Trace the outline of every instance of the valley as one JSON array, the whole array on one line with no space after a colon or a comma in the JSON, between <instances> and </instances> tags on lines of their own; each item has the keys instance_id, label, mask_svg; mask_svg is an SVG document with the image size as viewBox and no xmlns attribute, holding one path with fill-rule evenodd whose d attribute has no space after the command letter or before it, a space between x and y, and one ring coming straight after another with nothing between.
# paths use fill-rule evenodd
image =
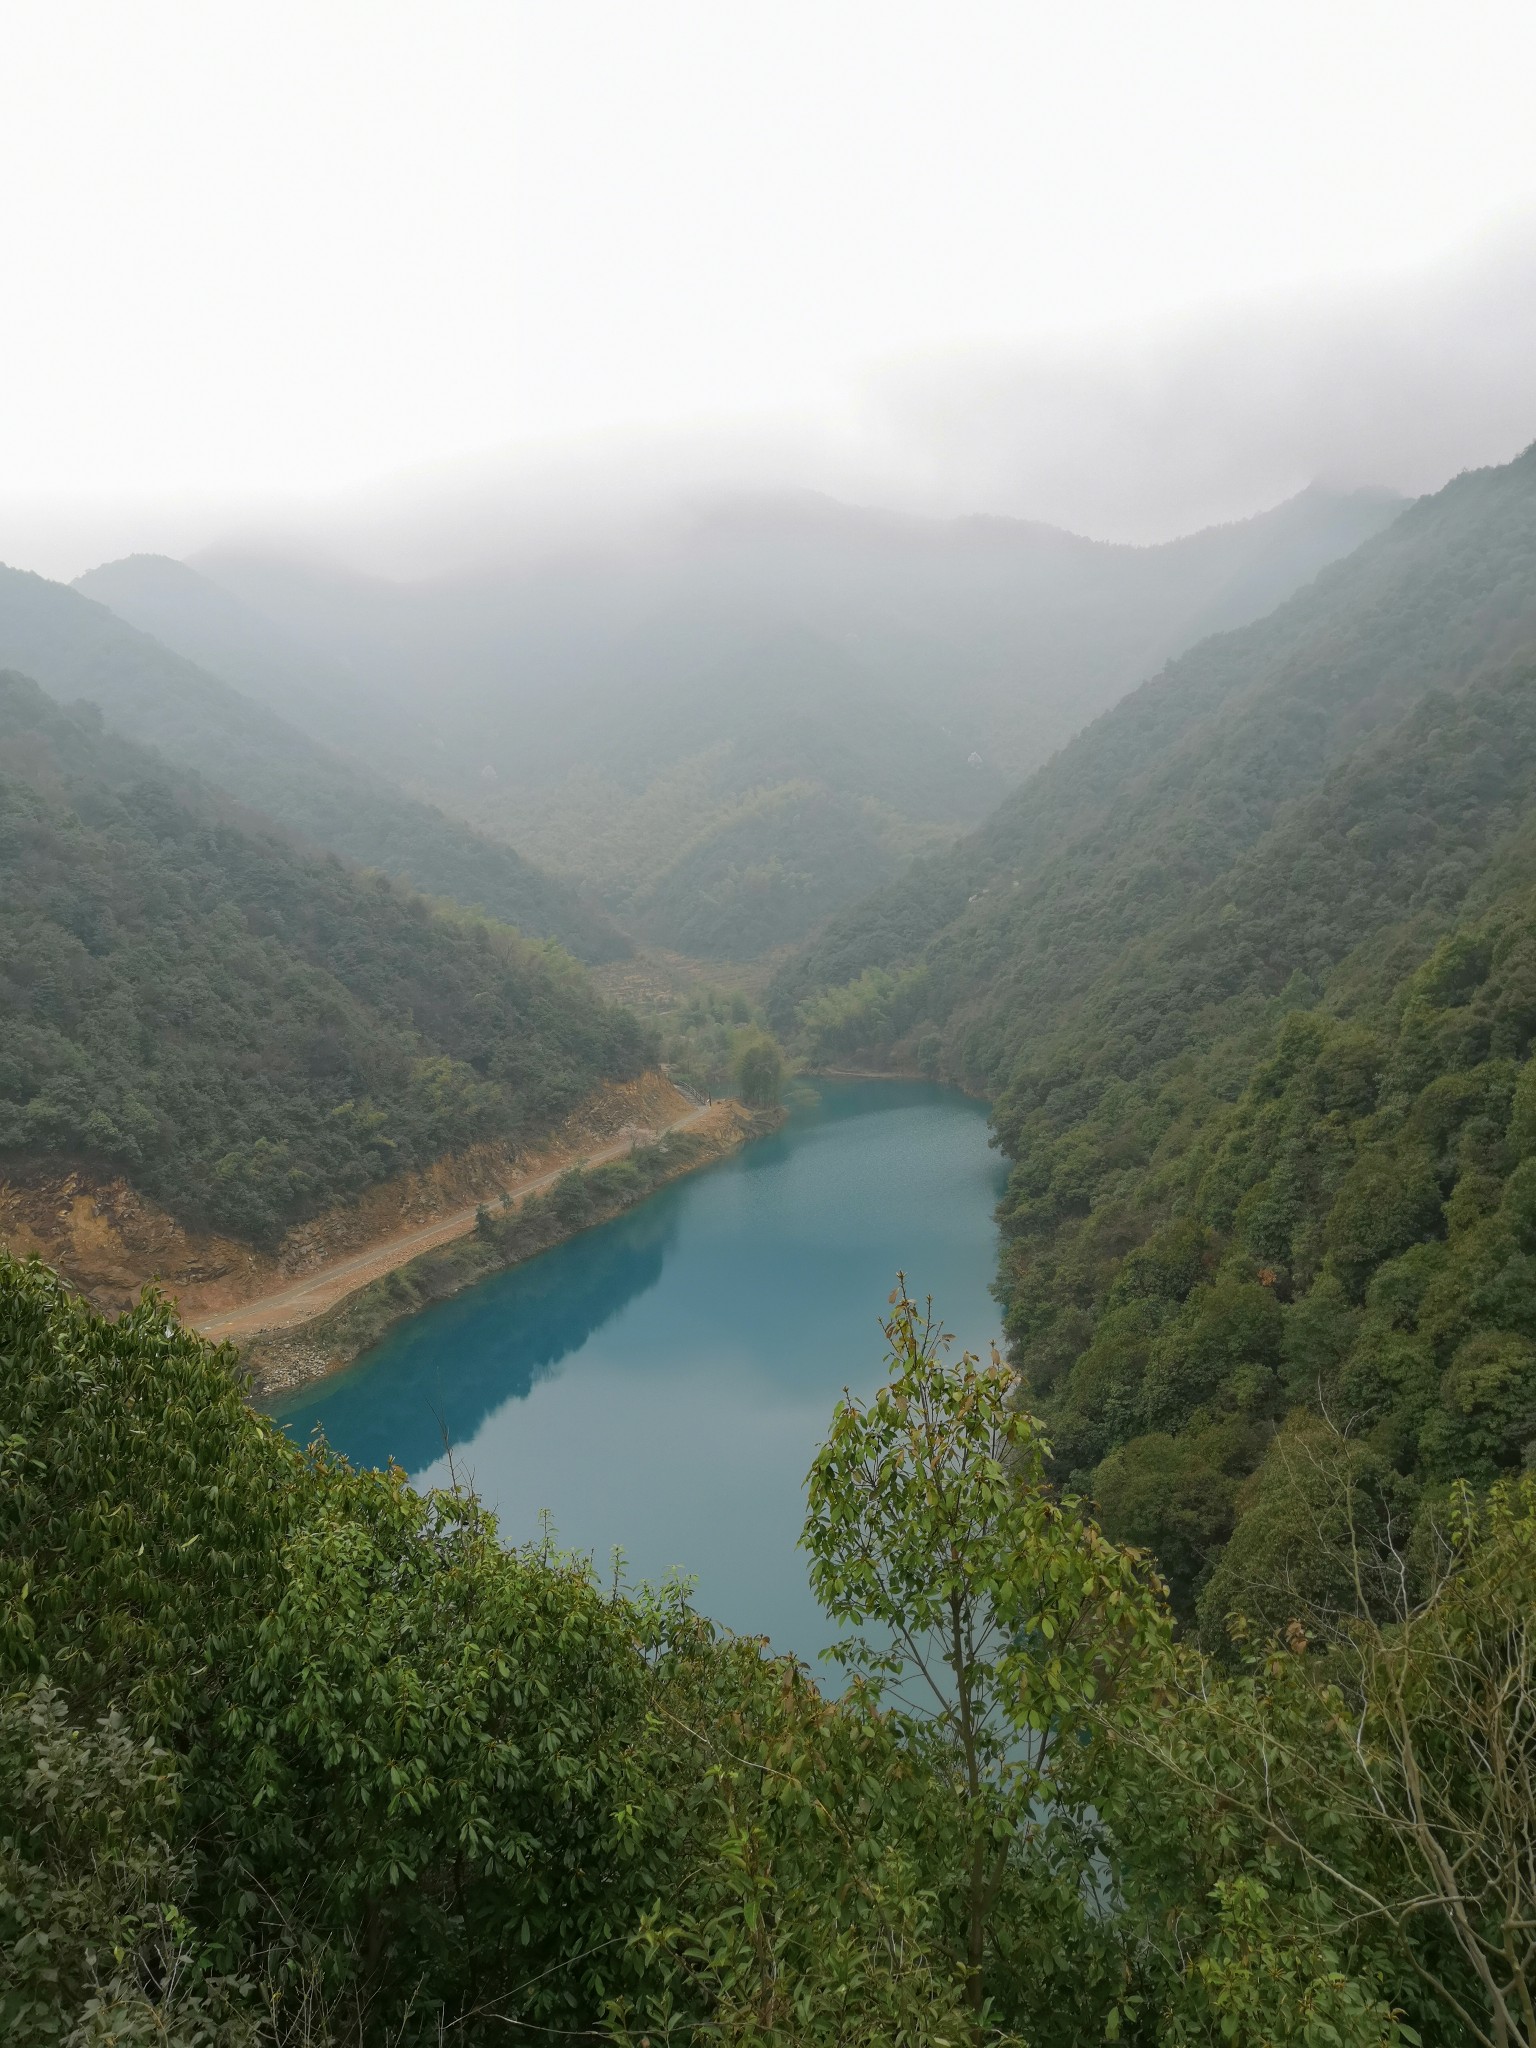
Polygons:
<instances>
[{"instance_id":1,"label":"valley","mask_svg":"<svg viewBox=\"0 0 1536 2048\"><path fill-rule=\"evenodd\" d=\"M239 1334L270 1381L348 1359L383 1328L386 1273L470 1232L484 1191L541 1186L577 1156L608 1157L612 1113L657 1060L698 1099L729 1096L751 1045L829 1074L923 1074L984 1098L1013 1175L1002 1208L1001 1291L1010 1346L1058 1436L1063 1476L1102 1501L1108 1522L1172 1557L1174 1537L1117 1496L1135 1462L1176 1441L1197 1510L1175 1590L1196 1602L1235 1534L1243 1489L1285 1453L1283 1364L1265 1353L1263 1395L1229 1411L1216 1383L1174 1405L1137 1384L1204 1296L1135 1318L1108 1421L1098 1363L1125 1271L1186 1212L1226 1213L1201 1180L1246 1100L1242 1079L1292 1014L1389 1037L1403 992L1469 914L1497 915L1529 796L1527 666L1536 653L1536 476L1530 454L1399 512L1385 497L1312 494L1260 520L1138 556L1030 528L890 521L808 499L703 513L646 553L527 565L469 588L367 590L272 562L116 562L67 590L22 577L0 587L0 632L62 691L85 682L101 715L56 710L19 678L6 698L19 820L16 977L36 1020L16 1043L44 1080L8 1113L50 1226L11 1188L12 1240L48 1249L103 1301L128 1299L153 1267L210 1335ZM610 956L583 972L487 913L413 895L305 850L350 776L377 776L392 745L448 808L419 812L483 866L542 853L566 873L537 903L586 907L567 937ZM911 718L922 637L945 626L969 737L1021 765L1029 746L983 713L1013 632L1038 668L1008 699L1088 715L1148 640L1239 620L1168 662L995 803L1003 771L956 757ZM525 765L466 784L452 764L498 701L540 737ZM1304 1249L1269 1240L1255 1323L1319 1283L1318 1212ZM455 690L433 700L442 755L406 741L420 645L454 648ZM845 797L909 859L894 882L835 832ZM1239 621L1282 578L1363 534L1360 545L1251 625ZM188 904L161 973L147 980L139 957L174 899ZM697 1120L673 1089L670 1108L619 1119L649 1132ZM1237 1274L1230 1222L1213 1221L1202 1260ZM402 1300L407 1308L474 1277L463 1260ZM210 1031L240 1053L194 1084ZM106 737L120 715L174 756ZM197 952L214 902L234 942ZM105 1219L139 1207L136 1255ZM278 783L288 776L274 822L247 807ZM61 1199L46 1172L50 1144L73 1179ZM101 1027L139 1005L138 1035ZM684 922L651 916L672 889ZM522 850L496 854L514 813ZM257 996L260 1037L236 1020Z\"/></svg>"},{"instance_id":2,"label":"valley","mask_svg":"<svg viewBox=\"0 0 1536 2048\"><path fill-rule=\"evenodd\" d=\"M896 876L910 856L946 845L986 816L1008 789L1166 658L1220 627L1244 623L1390 522L1401 506L1387 493L1310 491L1258 518L1150 549L1107 546L1018 520L906 520L807 494L700 505L663 527L580 548L525 554L475 576L404 586L262 556L217 555L188 565L133 557L82 576L75 588L268 709L584 890L636 941L730 966L801 941L828 913Z\"/></svg>"},{"instance_id":3,"label":"valley","mask_svg":"<svg viewBox=\"0 0 1536 2048\"><path fill-rule=\"evenodd\" d=\"M1442 1583L1494 1610L1524 1569L1536 1405L1531 1179L1536 1139L1536 450L1411 504L1322 498L1134 560L1039 532L935 531L800 504L693 530L664 563L588 563L449 592L359 591L269 563L122 561L66 587L0 576L0 656L39 671L0 674L0 1282L20 1373L39 1344L90 1358L81 1408L51 1369L25 1398L93 1445L80 1484L182 1530L135 1461L98 1447L141 1415L194 1466L221 1430L211 1515L244 1459L306 1524L298 1545L389 1546L383 1527L471 1529L494 1598L563 1599L626 1634L604 1667L668 1695L669 1729L761 1717L764 1673L823 1771L838 1744L907 1742L903 1723L818 1690L796 1661L834 1645L828 1572L852 1571L841 1614L907 1626L859 1545L905 1541L912 1601L950 1537L910 1532L976 1456L990 1480L975 1542L1013 1529L995 1593L1091 1644L1068 1706L1080 1743L1029 1780L1049 1816L1095 1812L1094 1832L1004 1859L1010 1927L1054 1914L1071 1971L1043 1993L999 1944L984 1965L1020 2014L1072 2006L1075 2044L1133 1980L1192 1996L1149 1932L1171 1859L1191 1900L1214 1853L1273 1871L1265 1829L1233 1848L1222 1786L1166 1746L1217 1713L1269 1743L1291 1715L1323 1759L1330 1645L1388 1662L1432 1626ZM1358 2048L1382 2048L1393 1952L1361 1939L1338 1997L1288 1894L1263 1923L1296 1960L1301 2008L1367 2014ZM950 1795L911 1747L896 1768L925 1859ZM1084 1871L1111 1852L1127 1903L1107 1920L1082 1908ZM591 1557L627 1545L638 1574L600 1593ZM843 1461L845 1440L890 1428L878 1467ZM1125 1675L1125 1723L1099 1702L1106 1657ZM838 1654L878 1673L889 1653L843 1641ZM1210 1957L1230 1938L1220 1909L1197 1936ZM1242 1645L1271 1644L1262 1693ZM168 1390L196 1385L193 1435ZM453 686L426 691L428 646Z\"/></svg>"},{"instance_id":4,"label":"valley","mask_svg":"<svg viewBox=\"0 0 1536 2048\"><path fill-rule=\"evenodd\" d=\"M272 7L19 0L0 43L5 374L0 375L0 2048L1536 2048L1536 121L1536 9L1517 0L1121 4L312 0Z\"/></svg>"}]
</instances>

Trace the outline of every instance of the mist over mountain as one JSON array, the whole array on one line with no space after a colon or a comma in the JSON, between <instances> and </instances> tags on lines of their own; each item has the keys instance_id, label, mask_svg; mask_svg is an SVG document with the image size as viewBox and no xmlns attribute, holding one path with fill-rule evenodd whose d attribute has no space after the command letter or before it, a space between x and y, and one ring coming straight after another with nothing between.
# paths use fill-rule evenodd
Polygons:
<instances>
[{"instance_id":1,"label":"mist over mountain","mask_svg":"<svg viewBox=\"0 0 1536 2048\"><path fill-rule=\"evenodd\" d=\"M913 480L923 478L934 501L1029 513L1098 535L1142 542L1251 513L1318 480L1338 489L1378 483L1415 496L1436 490L1459 471L1503 462L1528 441L1536 414L1536 216L1525 214L1435 261L1380 275L1355 274L1307 292L1268 292L1176 317L1117 324L1095 333L947 349L889 363L871 375L867 403L871 421Z\"/></svg>"},{"instance_id":2,"label":"mist over mountain","mask_svg":"<svg viewBox=\"0 0 1536 2048\"><path fill-rule=\"evenodd\" d=\"M1245 949L1221 917L1268 835L1294 832L1293 811L1436 690L1455 691L1519 668L1522 691L1536 650L1536 447L1512 463L1466 476L1410 508L1379 535L1258 622L1205 640L1126 697L1001 805L980 830L833 921L782 973L774 995L781 1021L818 991L852 986L866 969L931 967L906 1031L943 1026L941 1061L953 1074L1000 1089L1014 1060L1037 1056L1062 1027L1080 1044L1087 1028L1078 1007L1095 989L1126 1029L1131 1009L1188 1019L1190 996L1173 1001L1159 979L1175 957L1194 988L1224 989L1246 974L1274 994L1295 967L1317 972L1329 951L1304 924L1289 926L1286 946ZM1315 919L1319 904L1275 875L1263 915L1290 916L1299 899ZM1343 898L1362 939L1383 906L1363 880ZM1432 849L1406 830L1383 844L1410 872ZM861 1027L852 1009L839 1027L851 1049ZM892 1034L890 1014L871 1021L875 1042ZM1370 841L1350 841L1351 860Z\"/></svg>"},{"instance_id":3,"label":"mist over mountain","mask_svg":"<svg viewBox=\"0 0 1536 2048\"><path fill-rule=\"evenodd\" d=\"M1536 2048L1536 7L1531 0L775 0L275 0L13 0L0 41L0 1260L0 2048L555 2048Z\"/></svg>"},{"instance_id":4,"label":"mist over mountain","mask_svg":"<svg viewBox=\"0 0 1536 2048\"><path fill-rule=\"evenodd\" d=\"M896 873L903 860L980 821L1006 789L1161 662L1209 631L1253 618L1389 522L1401 505L1390 493L1308 491L1263 516L1148 549L1103 543L1024 521L917 519L800 493L726 499L585 547L525 554L471 579L396 584L270 556L208 553L193 568L139 556L90 572L77 587L303 726L593 891L634 936L702 958L746 959L802 937L834 909Z\"/></svg>"},{"instance_id":5,"label":"mist over mountain","mask_svg":"<svg viewBox=\"0 0 1536 2048\"><path fill-rule=\"evenodd\" d=\"M330 744L350 747L373 692L343 663L284 630L261 612L185 564L164 555L137 554L103 565L76 579L71 587L166 647Z\"/></svg>"},{"instance_id":6,"label":"mist over mountain","mask_svg":"<svg viewBox=\"0 0 1536 2048\"><path fill-rule=\"evenodd\" d=\"M620 957L628 944L600 910L508 848L405 793L355 759L348 761L222 678L214 676L89 598L38 576L0 567L0 665L24 673L62 703L94 703L117 732L156 749L171 764L193 770L240 802L315 846L408 881L422 890L483 909L534 937L553 937L586 961ZM301 665L291 688L304 690L308 673Z\"/></svg>"},{"instance_id":7,"label":"mist over mountain","mask_svg":"<svg viewBox=\"0 0 1536 2048\"><path fill-rule=\"evenodd\" d=\"M491 423L459 449L413 459L388 444L353 473L303 490L211 478L194 489L122 485L87 493L0 479L0 557L60 578L135 550L187 559L210 550L334 563L363 578L469 581L509 559L619 544L675 523L687 506L806 493L927 517L1000 516L1143 545L1252 516L1318 482L1337 492L1379 486L1412 496L1437 489L1460 470L1505 460L1527 440L1536 410L1536 217L1526 208L1418 258L1347 267L1307 284L1245 289L1227 280L1187 307L1091 321L1042 311L1022 333L966 333L850 357L796 402L698 403L582 421Z\"/></svg>"}]
</instances>

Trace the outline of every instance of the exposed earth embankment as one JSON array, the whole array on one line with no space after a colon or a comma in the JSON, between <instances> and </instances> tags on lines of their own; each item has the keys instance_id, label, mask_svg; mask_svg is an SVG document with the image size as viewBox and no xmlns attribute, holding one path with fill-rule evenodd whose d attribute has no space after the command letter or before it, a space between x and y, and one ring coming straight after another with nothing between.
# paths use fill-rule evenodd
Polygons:
<instances>
[{"instance_id":1,"label":"exposed earth embankment","mask_svg":"<svg viewBox=\"0 0 1536 2048\"><path fill-rule=\"evenodd\" d=\"M122 1180L98 1180L83 1172L18 1174L0 1182L0 1241L17 1256L39 1255L100 1309L126 1308L151 1281L174 1298L184 1319L206 1335L243 1341L256 1331L290 1330L321 1315L361 1287L472 1231L479 1207L517 1201L552 1185L571 1167L613 1161L674 1131L698 1135L697 1164L739 1142L750 1120L731 1102L701 1107L659 1072L601 1089L534 1148L489 1143L446 1157L427 1170L384 1183L294 1229L271 1254L215 1234L189 1231Z\"/></svg>"},{"instance_id":2,"label":"exposed earth embankment","mask_svg":"<svg viewBox=\"0 0 1536 2048\"><path fill-rule=\"evenodd\" d=\"M245 1367L256 1395L275 1395L336 1370L378 1342L394 1324L641 1203L665 1185L778 1126L783 1109L750 1111L734 1101L694 1108L651 1141L622 1141L506 1194L494 1208L481 1204L451 1238L436 1230L427 1248L413 1251L414 1237L387 1247L389 1265L366 1259L348 1261L340 1299L317 1316L302 1302L305 1320L288 1319L293 1305L286 1301L259 1302L230 1320L241 1326L208 1331L239 1340Z\"/></svg>"}]
</instances>

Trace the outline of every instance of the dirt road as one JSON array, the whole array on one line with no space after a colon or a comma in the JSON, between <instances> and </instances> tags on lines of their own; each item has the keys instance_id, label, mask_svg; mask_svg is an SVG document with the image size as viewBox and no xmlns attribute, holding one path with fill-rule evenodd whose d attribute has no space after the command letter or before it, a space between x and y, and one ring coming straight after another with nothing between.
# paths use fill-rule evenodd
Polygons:
<instances>
[{"instance_id":1,"label":"dirt road","mask_svg":"<svg viewBox=\"0 0 1536 2048\"><path fill-rule=\"evenodd\" d=\"M197 1319L195 1326L202 1335L215 1339L247 1336L258 1330L286 1329L309 1321L358 1288L382 1276L428 1250L468 1233L474 1226L478 1203L316 1269L281 1289L237 1307ZM627 1136L585 1153L580 1162L571 1160L511 1186L507 1193L519 1200L554 1184L573 1164L595 1165L625 1156L632 1142ZM659 1135L682 1130L720 1113L721 1104L699 1106L664 1127Z\"/></svg>"}]
</instances>

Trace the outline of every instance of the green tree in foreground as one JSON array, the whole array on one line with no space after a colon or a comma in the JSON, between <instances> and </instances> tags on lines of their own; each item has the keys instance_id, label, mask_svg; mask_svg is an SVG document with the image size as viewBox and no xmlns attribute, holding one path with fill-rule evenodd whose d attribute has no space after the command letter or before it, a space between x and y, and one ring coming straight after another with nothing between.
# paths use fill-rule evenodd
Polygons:
<instances>
[{"instance_id":1,"label":"green tree in foreground","mask_svg":"<svg viewBox=\"0 0 1536 2048\"><path fill-rule=\"evenodd\" d=\"M796 1661L710 1627L677 1589L629 1593L546 1546L510 1551L469 1495L415 1492L400 1472L357 1472L319 1444L302 1451L245 1404L230 1354L198 1341L153 1296L116 1322L94 1315L44 1269L0 1257L0 2036L21 2041L213 2048L466 2048L523 2037L695 2048L1096 2048L1274 2048L1534 2048L1532 1896L1536 1896L1536 1477L1453 1494L1434 1549L1416 1532L1389 1616L1365 1545L1358 1587L1233 1657L1176 1637L1151 1568L1045 1483L1045 1447L1001 1364L948 1359L939 1329L901 1291L891 1304L891 1383L867 1404L844 1401L813 1472L807 1541L818 1591L847 1627L852 1687L831 1699Z\"/></svg>"},{"instance_id":2,"label":"green tree in foreground","mask_svg":"<svg viewBox=\"0 0 1536 2048\"><path fill-rule=\"evenodd\" d=\"M1115 1729L1093 1786L1108 1823L1110 1850L1136 1898L1187 1899L1178 1936L1185 1951L1203 1946L1186 2009L1241 2014L1252 2028L1289 2011L1295 2027L1275 2039L1307 2039L1301 2015L1349 2039L1479 2043L1479 2048L1532 2048L1536 2041L1536 1477L1497 1484L1482 1504L1458 1488L1442 1554L1405 1560L1403 1596L1391 1621L1377 1620L1378 1590L1368 1564L1350 1610L1312 1617L1320 1636L1310 1641L1297 1621L1232 1674L1186 1644L1170 1656L1162 1680ZM1167 1940L1147 1915L1149 1940Z\"/></svg>"},{"instance_id":3,"label":"green tree in foreground","mask_svg":"<svg viewBox=\"0 0 1536 2048\"><path fill-rule=\"evenodd\" d=\"M893 1720L860 1702L828 1700L793 1659L769 1657L758 1639L725 1637L674 1593L658 1602L649 1628L653 1738L646 1747L656 1831L650 1851L655 1894L632 1934L628 1985L608 2006L608 2023L619 2041L782 2048L959 2048L973 2039L964 1972L932 1883L936 1846L953 1834L950 1794Z\"/></svg>"},{"instance_id":4,"label":"green tree in foreground","mask_svg":"<svg viewBox=\"0 0 1536 2048\"><path fill-rule=\"evenodd\" d=\"M192 1860L169 1846L179 1797L175 1761L154 1744L134 1738L115 1712L88 1731L71 1724L66 1701L44 1680L0 1702L0 2038L7 2042L89 2044L96 2048L257 2048L261 2030L247 1983L212 1970L186 1917Z\"/></svg>"},{"instance_id":5,"label":"green tree in foreground","mask_svg":"<svg viewBox=\"0 0 1536 2048\"><path fill-rule=\"evenodd\" d=\"M806 1535L813 1589L832 1617L857 1629L833 1651L952 1787L958 1805L961 1866L956 1878L971 2005L982 2009L989 1928L1011 1866L1059 1800L1056 1760L1148 1662L1167 1633L1160 1589L1137 1555L1107 1541L1072 1499L1058 1499L1044 1481L1047 1450L1031 1417L1015 1403L1016 1379L994 1352L989 1365L968 1354L949 1364L947 1334L907 1296L904 1281L890 1299L890 1381L867 1405L845 1398L811 1470Z\"/></svg>"}]
</instances>

